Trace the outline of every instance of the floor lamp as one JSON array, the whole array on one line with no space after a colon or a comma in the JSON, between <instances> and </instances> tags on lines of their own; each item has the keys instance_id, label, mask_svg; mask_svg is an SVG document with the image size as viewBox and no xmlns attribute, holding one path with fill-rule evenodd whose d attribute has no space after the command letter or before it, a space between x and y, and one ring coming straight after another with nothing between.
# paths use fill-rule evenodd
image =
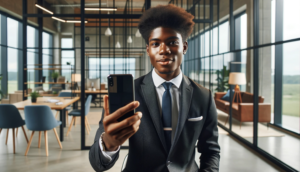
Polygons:
<instances>
[{"instance_id":1,"label":"floor lamp","mask_svg":"<svg viewBox=\"0 0 300 172\"><path fill-rule=\"evenodd\" d=\"M79 91L78 83L76 82L81 82L81 74L72 74L72 82L75 82L74 86L76 90L77 88Z\"/></svg>"},{"instance_id":2,"label":"floor lamp","mask_svg":"<svg viewBox=\"0 0 300 172\"><path fill-rule=\"evenodd\" d=\"M233 99L232 99L234 103L235 97L237 98L237 103L239 103L239 99L241 104L242 102L242 101L240 89L239 85L245 85L246 83L246 78L244 73L238 72L231 72L229 76L229 80L228 84L231 85L235 85L234 94Z\"/></svg>"},{"instance_id":3,"label":"floor lamp","mask_svg":"<svg viewBox=\"0 0 300 172\"><path fill-rule=\"evenodd\" d=\"M231 85L235 85L234 93L232 101L234 102L236 96L237 100L236 102L239 103L239 99L241 104L242 102L242 101L240 89L239 85L245 85L246 83L246 78L244 73L238 72L231 72L229 76L229 79L228 84ZM228 116L225 122L225 126L228 119ZM240 130L241 128L241 121L240 123ZM232 104L233 106L233 103Z\"/></svg>"}]
</instances>

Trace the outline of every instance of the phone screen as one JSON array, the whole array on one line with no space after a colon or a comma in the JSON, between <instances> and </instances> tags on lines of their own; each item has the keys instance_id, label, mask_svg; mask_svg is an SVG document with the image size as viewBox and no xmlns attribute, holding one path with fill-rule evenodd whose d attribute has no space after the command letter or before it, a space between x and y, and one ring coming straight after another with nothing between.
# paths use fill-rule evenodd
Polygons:
<instances>
[{"instance_id":1,"label":"phone screen","mask_svg":"<svg viewBox=\"0 0 300 172\"><path fill-rule=\"evenodd\" d=\"M108 87L109 101L109 105L110 113L114 112L118 109L134 101L134 91L133 76L130 74L113 74L108 76ZM118 121L121 121L133 115L134 115L135 111L133 110L118 119Z\"/></svg>"}]
</instances>

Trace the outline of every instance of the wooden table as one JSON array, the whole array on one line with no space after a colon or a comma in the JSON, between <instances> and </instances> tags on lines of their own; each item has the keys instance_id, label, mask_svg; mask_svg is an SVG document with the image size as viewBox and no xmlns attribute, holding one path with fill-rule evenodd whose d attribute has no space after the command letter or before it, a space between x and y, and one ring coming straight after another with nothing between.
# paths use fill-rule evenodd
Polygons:
<instances>
[{"instance_id":1,"label":"wooden table","mask_svg":"<svg viewBox=\"0 0 300 172\"><path fill-rule=\"evenodd\" d=\"M100 94L100 98L102 94L103 95L108 94L108 90L98 90L94 91L90 90L85 90L85 94L94 94L92 95L93 97L93 101L97 95L98 94ZM72 90L72 93L77 94L77 96L80 96L81 90ZM100 101L100 108L101 106L101 99ZM97 105L95 102L95 107L97 107Z\"/></svg>"},{"instance_id":2,"label":"wooden table","mask_svg":"<svg viewBox=\"0 0 300 172\"><path fill-rule=\"evenodd\" d=\"M56 110L60 112L60 120L62 123L60 126L60 139L62 142L64 138L64 134L63 130L66 125L65 120L66 117L65 112L65 108L72 104L75 104L81 98L77 97L70 98L66 97L38 97L36 103L32 103L31 100L27 100L12 104L15 105L18 110L24 110L25 105L26 106L35 105L45 105L49 106L52 110ZM64 103L60 105L56 105L56 103L54 103L48 102L49 99L55 99L60 101Z\"/></svg>"},{"instance_id":3,"label":"wooden table","mask_svg":"<svg viewBox=\"0 0 300 172\"><path fill-rule=\"evenodd\" d=\"M98 90L94 91L90 90L85 90L85 93L88 94L108 94L108 90ZM72 93L78 94L81 93L81 90L72 90Z\"/></svg>"}]
</instances>

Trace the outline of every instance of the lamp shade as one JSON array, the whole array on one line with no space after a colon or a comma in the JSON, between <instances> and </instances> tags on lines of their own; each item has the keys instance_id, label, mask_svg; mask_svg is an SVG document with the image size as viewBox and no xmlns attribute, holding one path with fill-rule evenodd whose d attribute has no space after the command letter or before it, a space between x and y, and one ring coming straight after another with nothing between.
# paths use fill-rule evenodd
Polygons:
<instances>
[{"instance_id":1,"label":"lamp shade","mask_svg":"<svg viewBox=\"0 0 300 172\"><path fill-rule=\"evenodd\" d=\"M105 36L109 36L113 34L112 33L109 27L108 27L105 32Z\"/></svg>"},{"instance_id":2,"label":"lamp shade","mask_svg":"<svg viewBox=\"0 0 300 172\"><path fill-rule=\"evenodd\" d=\"M141 37L141 32L140 34L139 29L137 29L135 36L137 37Z\"/></svg>"},{"instance_id":3,"label":"lamp shade","mask_svg":"<svg viewBox=\"0 0 300 172\"><path fill-rule=\"evenodd\" d=\"M72 74L72 81L75 82L81 82L81 74Z\"/></svg>"},{"instance_id":4,"label":"lamp shade","mask_svg":"<svg viewBox=\"0 0 300 172\"><path fill-rule=\"evenodd\" d=\"M244 73L238 72L231 72L229 76L229 79L228 84L233 85L242 85L246 84L246 78Z\"/></svg>"},{"instance_id":5,"label":"lamp shade","mask_svg":"<svg viewBox=\"0 0 300 172\"><path fill-rule=\"evenodd\" d=\"M130 35L127 40L127 43L132 43L132 39Z\"/></svg>"},{"instance_id":6,"label":"lamp shade","mask_svg":"<svg viewBox=\"0 0 300 172\"><path fill-rule=\"evenodd\" d=\"M121 46L118 40L115 46L117 48L121 48Z\"/></svg>"}]
</instances>

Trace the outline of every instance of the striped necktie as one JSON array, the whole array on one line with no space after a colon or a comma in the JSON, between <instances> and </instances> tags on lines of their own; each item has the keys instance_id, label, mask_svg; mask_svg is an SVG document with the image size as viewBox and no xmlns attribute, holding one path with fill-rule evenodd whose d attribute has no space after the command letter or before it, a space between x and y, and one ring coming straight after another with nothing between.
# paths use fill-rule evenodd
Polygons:
<instances>
[{"instance_id":1,"label":"striped necktie","mask_svg":"<svg viewBox=\"0 0 300 172\"><path fill-rule=\"evenodd\" d=\"M171 97L170 88L171 88L173 84L169 82L170 83L165 82L162 84L165 89L165 91L162 98L162 120L164 132L165 137L168 151L170 151L171 145L172 126L172 101Z\"/></svg>"}]
</instances>

